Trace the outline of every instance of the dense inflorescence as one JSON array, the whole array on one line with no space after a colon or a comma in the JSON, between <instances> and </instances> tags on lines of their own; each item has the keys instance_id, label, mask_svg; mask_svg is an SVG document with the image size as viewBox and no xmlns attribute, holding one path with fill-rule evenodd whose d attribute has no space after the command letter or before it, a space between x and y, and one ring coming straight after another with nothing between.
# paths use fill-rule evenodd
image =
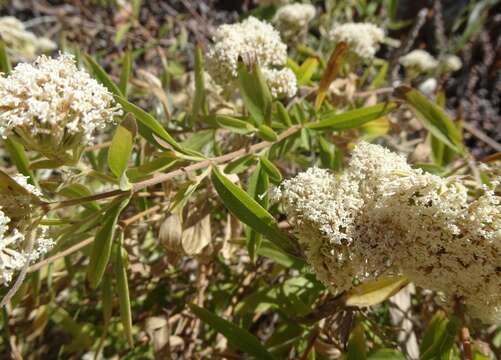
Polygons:
<instances>
[{"instance_id":1,"label":"dense inflorescence","mask_svg":"<svg viewBox=\"0 0 501 360\"><path fill-rule=\"evenodd\" d=\"M462 62L461 60L458 56L454 55L448 55L444 57L444 61L443 61L445 69L446 70L452 72L458 71L458 70L462 68Z\"/></svg>"},{"instance_id":2,"label":"dense inflorescence","mask_svg":"<svg viewBox=\"0 0 501 360\"><path fill-rule=\"evenodd\" d=\"M501 300L498 295L501 287L501 275L498 270L501 262L501 199L491 190L484 188L480 196L471 199L461 180L456 178L444 178L412 168L403 157L376 145L360 143L354 151L348 167L341 175L336 176L324 169L312 168L283 183L278 195L290 220L294 226L307 258L318 277L335 293L350 289L354 281L374 280L383 275L404 275L421 287L442 292L450 299L459 299L465 303L471 315L486 322L501 322Z\"/></svg>"},{"instance_id":3,"label":"dense inflorescence","mask_svg":"<svg viewBox=\"0 0 501 360\"><path fill-rule=\"evenodd\" d=\"M316 11L314 6L310 4L305 4L295 3L293 4L289 4L279 8L276 13L273 19L273 22L279 31L283 40L288 43L294 43L302 41L308 29L308 24L315 16Z\"/></svg>"},{"instance_id":4,"label":"dense inflorescence","mask_svg":"<svg viewBox=\"0 0 501 360\"><path fill-rule=\"evenodd\" d=\"M41 151L48 150L66 149L76 145L87 144L91 142L94 131L113 121L115 115L121 114L121 110L115 103L113 97L108 90L94 79L86 72L77 68L74 58L70 55L62 54L57 58L51 58L41 55L33 64L21 63L16 66L10 75L0 77L0 134L4 137L15 135L29 148Z\"/></svg>"},{"instance_id":5,"label":"dense inflorescence","mask_svg":"<svg viewBox=\"0 0 501 360\"><path fill-rule=\"evenodd\" d=\"M371 23L345 23L343 24L335 24L329 33L329 37L332 42L336 44L342 42L347 43L352 53L363 59L372 59L378 49L380 41L381 43L385 36L384 30Z\"/></svg>"},{"instance_id":6,"label":"dense inflorescence","mask_svg":"<svg viewBox=\"0 0 501 360\"><path fill-rule=\"evenodd\" d=\"M35 219L37 211L32 204L34 198L38 198L42 197L41 191L33 185L29 184L27 178L21 174L17 174L12 178L25 192L17 190L7 194L2 194L0 201L0 284L9 284L15 271L19 270L29 262L34 261L44 254L53 247L54 243L50 237L46 226L38 226ZM27 248L30 239L32 243L31 248Z\"/></svg>"},{"instance_id":7,"label":"dense inflorescence","mask_svg":"<svg viewBox=\"0 0 501 360\"><path fill-rule=\"evenodd\" d=\"M258 63L264 73L268 73L270 81L268 83L274 95L283 94L293 96L297 91L295 81L283 81L283 79L291 79L296 77L291 70L284 67L287 60L287 46L283 43L277 30L271 25L252 17L250 17L240 23L220 25L213 36L214 43L207 55L207 65L209 73L216 83L225 89L228 93L232 93L237 88L238 66L239 59L249 63ZM274 87L275 83L281 86L290 86L286 89L278 89ZM276 71L281 71L278 76Z\"/></svg>"},{"instance_id":8,"label":"dense inflorescence","mask_svg":"<svg viewBox=\"0 0 501 360\"><path fill-rule=\"evenodd\" d=\"M56 49L56 44L49 39L44 37L38 37L34 34L26 29L23 23L14 17L7 16L0 18L0 37L5 42L9 55L15 60L32 60L37 54L47 52Z\"/></svg>"},{"instance_id":9,"label":"dense inflorescence","mask_svg":"<svg viewBox=\"0 0 501 360\"><path fill-rule=\"evenodd\" d=\"M416 49L401 57L399 59L400 64L404 66L407 69L411 69L417 72L427 72L435 69L438 65L438 61L430 54L426 50Z\"/></svg>"}]
</instances>

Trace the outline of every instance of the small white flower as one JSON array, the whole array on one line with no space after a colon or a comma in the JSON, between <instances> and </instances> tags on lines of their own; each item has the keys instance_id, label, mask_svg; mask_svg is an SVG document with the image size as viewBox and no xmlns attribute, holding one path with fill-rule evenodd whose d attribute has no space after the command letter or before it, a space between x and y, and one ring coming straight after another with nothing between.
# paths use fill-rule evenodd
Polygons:
<instances>
[{"instance_id":1,"label":"small white flower","mask_svg":"<svg viewBox=\"0 0 501 360\"><path fill-rule=\"evenodd\" d=\"M296 94L297 90L297 80L295 75L293 71L287 68L281 69L280 70L274 69L268 69L264 68L263 71L264 78L265 78L269 87L273 97L279 98L286 97L292 97Z\"/></svg>"},{"instance_id":2,"label":"small white flower","mask_svg":"<svg viewBox=\"0 0 501 360\"><path fill-rule=\"evenodd\" d=\"M30 31L26 30L24 24L14 17L7 16L0 18L0 36L5 43L10 56L15 60L31 60L39 53L47 52L56 49L56 44L49 39L42 37L38 37Z\"/></svg>"},{"instance_id":3,"label":"small white flower","mask_svg":"<svg viewBox=\"0 0 501 360\"><path fill-rule=\"evenodd\" d=\"M446 71L455 72L462 68L462 62L461 60L458 56L454 55L446 55L443 61Z\"/></svg>"},{"instance_id":4,"label":"small white flower","mask_svg":"<svg viewBox=\"0 0 501 360\"><path fill-rule=\"evenodd\" d=\"M48 228L44 226L40 226L27 235L17 229L11 227L11 219L0 209L0 284L8 284L12 279L14 273L24 267L27 262L35 261L51 249L55 244L48 234ZM27 236L33 236L33 248L30 252L26 252L24 248Z\"/></svg>"},{"instance_id":5,"label":"small white flower","mask_svg":"<svg viewBox=\"0 0 501 360\"><path fill-rule=\"evenodd\" d=\"M384 30L371 23L347 23L343 24L334 24L331 31L329 33L330 40L335 43L346 42L353 53L364 59L372 59L378 49L379 43L383 41L385 35Z\"/></svg>"},{"instance_id":6,"label":"small white flower","mask_svg":"<svg viewBox=\"0 0 501 360\"><path fill-rule=\"evenodd\" d=\"M9 232L9 226L10 218L8 217L0 209L0 284L10 283L14 272L22 268L26 260L24 256L14 248L19 246L24 240L24 236L16 230Z\"/></svg>"},{"instance_id":7,"label":"small white flower","mask_svg":"<svg viewBox=\"0 0 501 360\"><path fill-rule=\"evenodd\" d=\"M255 62L258 63L262 70L269 69L280 69L285 66L287 59L287 48L280 38L278 31L274 29L272 25L257 19L253 17L249 17L240 23L222 25L217 28L213 38L214 42L207 55L207 64L208 72L216 83L230 93L237 88L238 66L239 59L249 63Z\"/></svg>"},{"instance_id":8,"label":"small white flower","mask_svg":"<svg viewBox=\"0 0 501 360\"><path fill-rule=\"evenodd\" d=\"M302 40L308 29L308 24L315 16L316 11L314 6L310 4L293 3L279 8L276 13L273 19L273 22L281 34L282 39L288 43L293 43Z\"/></svg>"},{"instance_id":9,"label":"small white flower","mask_svg":"<svg viewBox=\"0 0 501 360\"><path fill-rule=\"evenodd\" d=\"M85 145L91 142L94 131L113 121L115 115L121 114L121 110L115 103L113 97L108 90L91 77L88 73L76 67L74 59L71 55L62 54L57 58L49 58L43 55L36 59L33 64L21 63L16 66L10 75L0 77L0 135L4 137L11 135L15 135L30 149L46 152L51 151L55 153L72 147Z\"/></svg>"},{"instance_id":10,"label":"small white flower","mask_svg":"<svg viewBox=\"0 0 501 360\"><path fill-rule=\"evenodd\" d=\"M438 61L430 54L424 50L416 49L401 57L399 59L400 64L406 68L412 69L421 72L427 72L435 69L438 65Z\"/></svg>"},{"instance_id":11,"label":"small white flower","mask_svg":"<svg viewBox=\"0 0 501 360\"><path fill-rule=\"evenodd\" d=\"M422 92L427 95L430 95L434 93L437 87L437 82L435 78L428 78L420 84L419 83L418 89Z\"/></svg>"}]
</instances>

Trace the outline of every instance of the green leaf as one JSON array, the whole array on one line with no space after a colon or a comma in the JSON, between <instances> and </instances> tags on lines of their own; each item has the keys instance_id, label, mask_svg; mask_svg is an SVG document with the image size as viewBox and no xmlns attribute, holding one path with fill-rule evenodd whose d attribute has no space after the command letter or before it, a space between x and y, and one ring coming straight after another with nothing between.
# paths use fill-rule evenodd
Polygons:
<instances>
[{"instance_id":1,"label":"green leaf","mask_svg":"<svg viewBox=\"0 0 501 360\"><path fill-rule=\"evenodd\" d=\"M444 313L439 310L433 317L426 329L420 347L420 354L421 352L420 360L426 360L437 359L450 352L454 344L454 341L460 327L460 322L458 318L454 317L448 319Z\"/></svg>"},{"instance_id":2,"label":"green leaf","mask_svg":"<svg viewBox=\"0 0 501 360\"><path fill-rule=\"evenodd\" d=\"M144 138L148 139L148 135L144 133L145 128L146 128L168 144L174 149L180 152L185 153L186 149L182 148L162 126L158 122L154 117L142 109L135 105L131 103L123 97L116 95L115 98L117 102L121 104L122 108L127 112L129 112L133 114L138 122L144 126L144 128L139 127L139 132ZM151 136L149 140L151 143ZM155 142L154 145L158 145Z\"/></svg>"},{"instance_id":3,"label":"green leaf","mask_svg":"<svg viewBox=\"0 0 501 360\"><path fill-rule=\"evenodd\" d=\"M243 134L248 134L257 130L254 126L247 121L238 119L230 116L224 115L215 115L210 117L213 120L220 126L229 130L236 133Z\"/></svg>"},{"instance_id":4,"label":"green leaf","mask_svg":"<svg viewBox=\"0 0 501 360\"><path fill-rule=\"evenodd\" d=\"M277 117L280 122L285 125L289 127L293 125L291 119L287 110L284 105L280 102L276 102Z\"/></svg>"},{"instance_id":5,"label":"green leaf","mask_svg":"<svg viewBox=\"0 0 501 360\"><path fill-rule=\"evenodd\" d=\"M271 259L276 263L287 268L301 269L305 266L305 262L301 259L297 257L289 255L269 241L264 238L260 246L257 250L257 254L261 256L267 257Z\"/></svg>"},{"instance_id":6,"label":"green leaf","mask_svg":"<svg viewBox=\"0 0 501 360\"><path fill-rule=\"evenodd\" d=\"M199 318L227 338L230 345L261 360L273 360L274 358L260 342L257 338L246 330L241 328L226 320L212 313L205 309L193 304L189 304L191 311Z\"/></svg>"},{"instance_id":7,"label":"green leaf","mask_svg":"<svg viewBox=\"0 0 501 360\"><path fill-rule=\"evenodd\" d=\"M0 72L9 75L12 70L11 64L7 52L6 46L3 40L0 39Z\"/></svg>"},{"instance_id":8,"label":"green leaf","mask_svg":"<svg viewBox=\"0 0 501 360\"><path fill-rule=\"evenodd\" d=\"M395 96L396 96L406 101L426 129L434 136L452 149L458 152L463 152L463 147L460 133L459 131L451 120L440 107L430 101L416 90L406 86L400 86L395 91Z\"/></svg>"},{"instance_id":9,"label":"green leaf","mask_svg":"<svg viewBox=\"0 0 501 360\"><path fill-rule=\"evenodd\" d=\"M303 63L298 70L298 72L296 73L298 85L305 85L309 83L312 76L314 74L318 67L318 60L315 58L309 57L311 58L306 59Z\"/></svg>"},{"instance_id":10,"label":"green leaf","mask_svg":"<svg viewBox=\"0 0 501 360\"><path fill-rule=\"evenodd\" d=\"M382 277L382 278L359 285L355 287L346 294L346 299L345 303L349 306L366 307L378 304L384 301L399 291L410 282L406 277Z\"/></svg>"},{"instance_id":11,"label":"green leaf","mask_svg":"<svg viewBox=\"0 0 501 360\"><path fill-rule=\"evenodd\" d=\"M273 216L253 199L243 190L234 184L227 178L216 168L214 167L211 175L211 179L216 190L222 200L224 205L241 221L256 231L266 236L269 240L282 249L286 251L292 251L292 246L287 236L280 231Z\"/></svg>"},{"instance_id":12,"label":"green leaf","mask_svg":"<svg viewBox=\"0 0 501 360\"><path fill-rule=\"evenodd\" d=\"M199 113L207 114L206 94L204 74L203 58L202 54L202 50L199 44L195 49L195 64L194 68L195 84L195 92L193 100L191 116L194 120Z\"/></svg>"},{"instance_id":13,"label":"green leaf","mask_svg":"<svg viewBox=\"0 0 501 360\"><path fill-rule=\"evenodd\" d=\"M406 359L404 355L400 352L395 350L389 349L380 349L373 352L369 355L367 359L370 360L404 360Z\"/></svg>"},{"instance_id":14,"label":"green leaf","mask_svg":"<svg viewBox=\"0 0 501 360\"><path fill-rule=\"evenodd\" d=\"M122 324L130 347L134 347L132 333L132 319L130 298L127 274L127 264L128 262L126 250L122 248L123 238L123 233L121 233L119 243L115 247L115 258L113 263L114 267L117 284L117 288L120 310L120 315Z\"/></svg>"},{"instance_id":15,"label":"green leaf","mask_svg":"<svg viewBox=\"0 0 501 360\"><path fill-rule=\"evenodd\" d=\"M367 351L366 347L364 330L361 324L359 322L354 328L350 334L347 347L346 360L363 360L367 359Z\"/></svg>"},{"instance_id":16,"label":"green leaf","mask_svg":"<svg viewBox=\"0 0 501 360\"><path fill-rule=\"evenodd\" d=\"M118 199L112 207L107 212L102 220L103 224L96 234L91 251L90 260L87 270L87 278L92 288L96 288L100 283L110 258L113 238L114 238L116 226L120 213L125 209L131 197L123 197L125 198Z\"/></svg>"},{"instance_id":17,"label":"green leaf","mask_svg":"<svg viewBox=\"0 0 501 360\"><path fill-rule=\"evenodd\" d=\"M260 159L261 164L263 169L269 176L272 181L276 183L280 183L282 180L282 176L279 169L265 156L261 156Z\"/></svg>"},{"instance_id":18,"label":"green leaf","mask_svg":"<svg viewBox=\"0 0 501 360\"><path fill-rule=\"evenodd\" d=\"M277 140L277 135L274 130L270 127L264 124L260 124L258 130L258 136L262 138L264 140L272 142Z\"/></svg>"},{"instance_id":19,"label":"green leaf","mask_svg":"<svg viewBox=\"0 0 501 360\"><path fill-rule=\"evenodd\" d=\"M262 163L258 163L255 170L254 170L249 179L248 186L248 192L251 197L265 209L268 207L268 198L267 194L269 185L269 179L267 174L263 170ZM262 235L258 233L251 228L247 228L247 235L246 237L247 247L251 261L255 261L257 251L261 245Z\"/></svg>"},{"instance_id":20,"label":"green leaf","mask_svg":"<svg viewBox=\"0 0 501 360\"><path fill-rule=\"evenodd\" d=\"M132 65L132 58L130 50L124 54L122 61L122 67L120 77L119 85L118 87L121 93L126 97L127 93L129 76L130 76Z\"/></svg>"},{"instance_id":21,"label":"green leaf","mask_svg":"<svg viewBox=\"0 0 501 360\"><path fill-rule=\"evenodd\" d=\"M30 165L24 149L23 145L17 142L13 138L8 138L4 140L5 147L10 156L10 160L13 162L19 172L24 175L29 177L29 181L32 185L36 185L36 180L33 175L32 171L30 169Z\"/></svg>"},{"instance_id":22,"label":"green leaf","mask_svg":"<svg viewBox=\"0 0 501 360\"><path fill-rule=\"evenodd\" d=\"M312 129L319 130L329 129L330 130L342 130L360 127L361 126L366 123L378 119L392 111L397 107L397 104L393 102L387 102L368 107L353 110L342 113L329 112L321 116L319 122L312 122L305 124L305 127Z\"/></svg>"},{"instance_id":23,"label":"green leaf","mask_svg":"<svg viewBox=\"0 0 501 360\"><path fill-rule=\"evenodd\" d=\"M91 69L92 72L99 82L100 82L111 92L116 95L123 96L123 94L117 86L110 78L104 70L90 55L84 54L84 56Z\"/></svg>"},{"instance_id":24,"label":"green leaf","mask_svg":"<svg viewBox=\"0 0 501 360\"><path fill-rule=\"evenodd\" d=\"M115 176L116 178L121 179L126 170L133 147L134 139L137 133L137 125L133 116L129 113L117 128L113 137L108 153L108 165L111 171Z\"/></svg>"},{"instance_id":25,"label":"green leaf","mask_svg":"<svg viewBox=\"0 0 501 360\"><path fill-rule=\"evenodd\" d=\"M269 89L258 65L256 64L251 65L249 70L244 64L240 64L238 72L239 84L242 97L245 106L248 111L257 124L269 123L272 105L272 97Z\"/></svg>"}]
</instances>

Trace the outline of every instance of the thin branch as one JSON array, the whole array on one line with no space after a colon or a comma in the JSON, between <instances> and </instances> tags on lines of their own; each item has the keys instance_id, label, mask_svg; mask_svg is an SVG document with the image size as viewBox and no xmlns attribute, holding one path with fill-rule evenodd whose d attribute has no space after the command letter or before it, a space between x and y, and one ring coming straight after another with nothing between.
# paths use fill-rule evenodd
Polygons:
<instances>
[{"instance_id":1,"label":"thin branch","mask_svg":"<svg viewBox=\"0 0 501 360\"><path fill-rule=\"evenodd\" d=\"M467 131L480 140L491 147L493 149L498 152L501 152L501 144L496 141L490 137L482 131L470 123L466 122L465 121L462 125Z\"/></svg>"},{"instance_id":2,"label":"thin branch","mask_svg":"<svg viewBox=\"0 0 501 360\"><path fill-rule=\"evenodd\" d=\"M273 142L265 141L255 144L249 147L242 148L233 152L187 166L178 169L167 173L160 173L155 175L151 178L134 184L130 192L135 193L148 187L156 185L178 176L182 175L206 168L211 165L223 164L239 157L254 153L267 148L283 140L299 131L302 125L294 125L282 133L277 136L277 140ZM116 190L105 192L79 198L66 200L54 203L52 209L58 209L83 203L107 198L126 194L130 191Z\"/></svg>"}]
</instances>

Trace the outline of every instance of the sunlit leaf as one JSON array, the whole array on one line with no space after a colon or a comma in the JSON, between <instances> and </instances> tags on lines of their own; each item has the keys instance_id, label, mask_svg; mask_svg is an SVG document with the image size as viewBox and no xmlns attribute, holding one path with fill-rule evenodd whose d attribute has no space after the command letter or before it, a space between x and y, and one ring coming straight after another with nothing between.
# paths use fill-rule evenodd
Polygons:
<instances>
[{"instance_id":1,"label":"sunlit leaf","mask_svg":"<svg viewBox=\"0 0 501 360\"><path fill-rule=\"evenodd\" d=\"M224 336L232 346L241 350L250 355L254 356L258 359L269 360L275 359L260 342L257 338L246 330L241 328L222 318L212 313L205 309L193 304L189 304L191 311L199 318Z\"/></svg>"},{"instance_id":2,"label":"sunlit leaf","mask_svg":"<svg viewBox=\"0 0 501 360\"><path fill-rule=\"evenodd\" d=\"M364 283L355 287L347 293L345 303L349 306L365 307L379 304L395 294L408 284L409 280L404 277L385 277L377 280Z\"/></svg>"}]
</instances>

